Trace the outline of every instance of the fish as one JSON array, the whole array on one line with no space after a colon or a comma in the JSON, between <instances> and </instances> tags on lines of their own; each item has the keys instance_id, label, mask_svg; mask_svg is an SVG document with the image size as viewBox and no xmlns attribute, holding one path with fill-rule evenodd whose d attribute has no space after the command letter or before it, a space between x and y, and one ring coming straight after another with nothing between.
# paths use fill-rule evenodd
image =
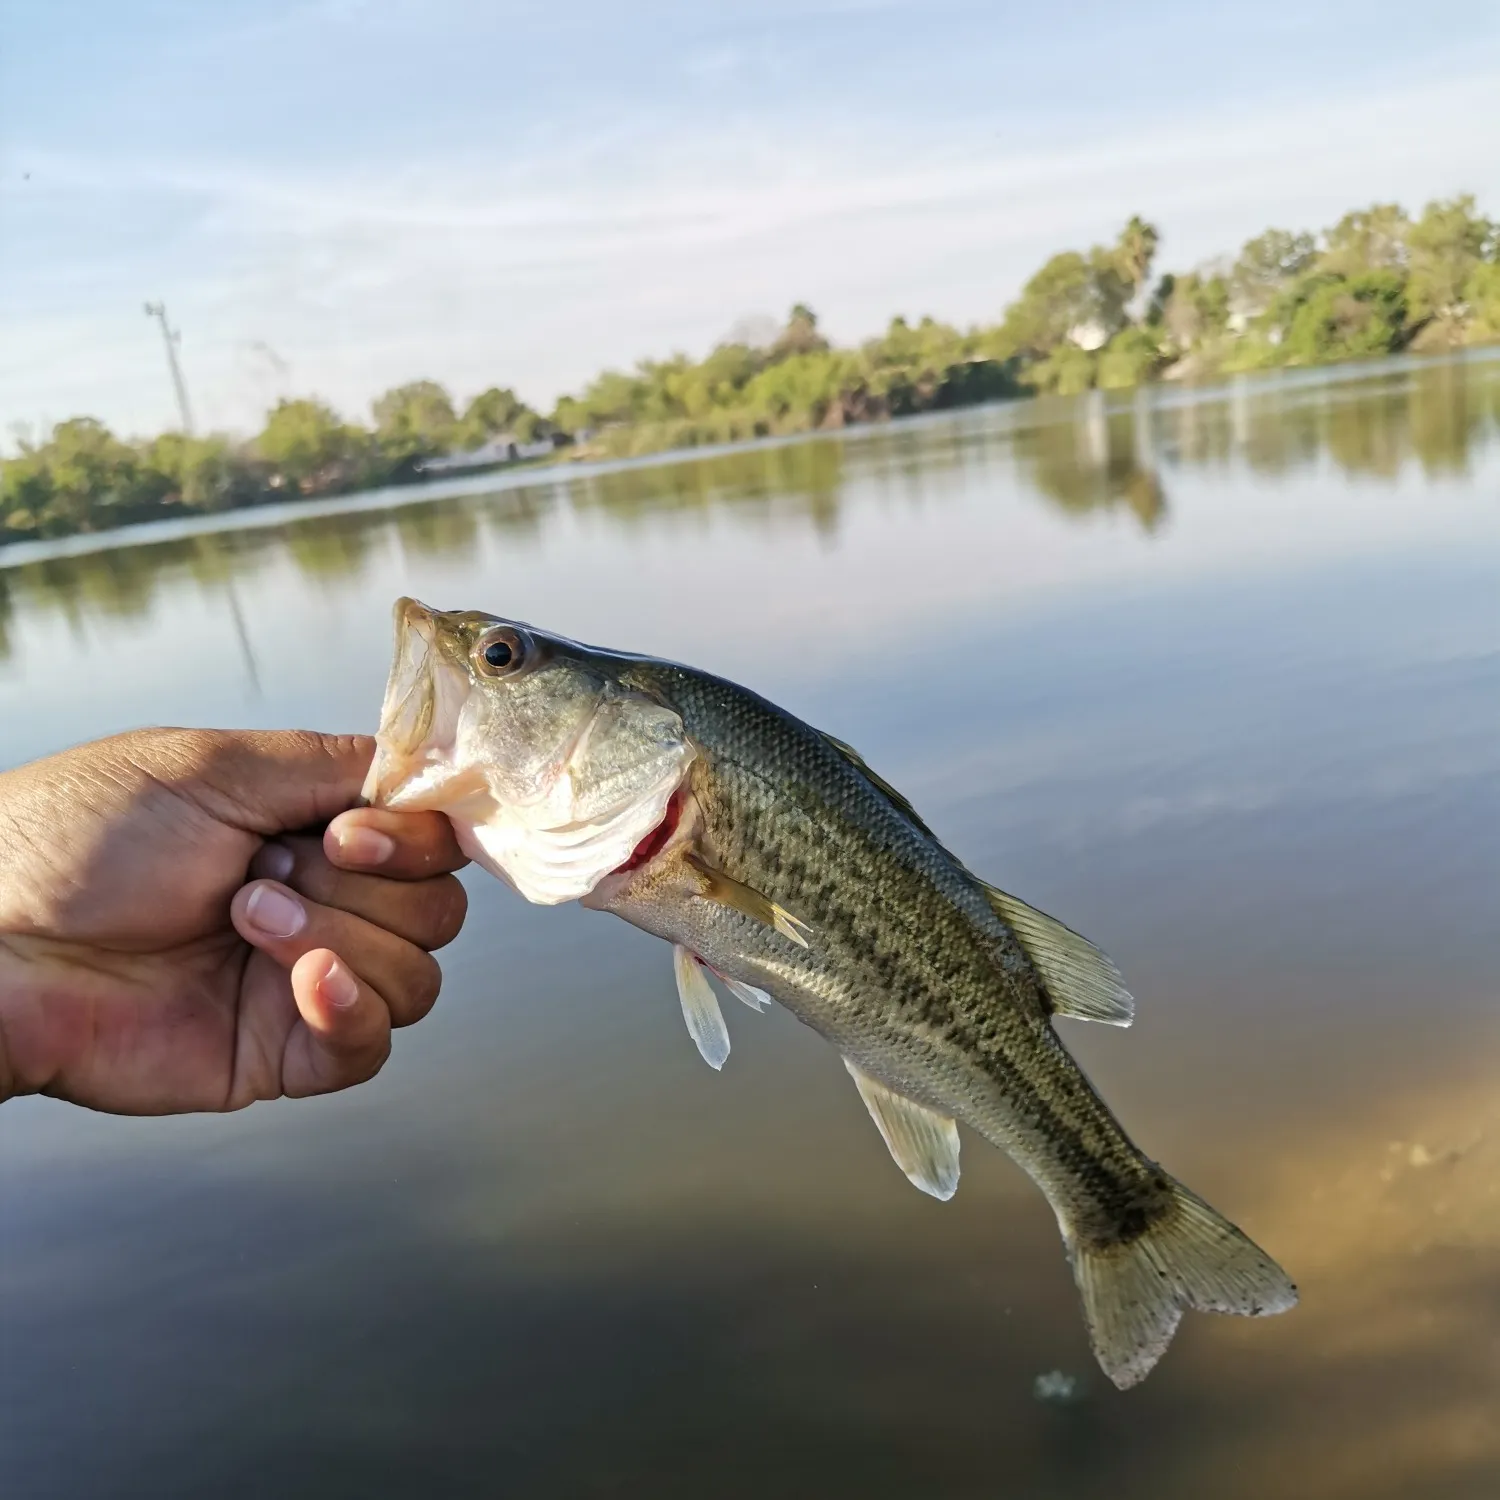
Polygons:
<instances>
[{"instance_id":1,"label":"fish","mask_svg":"<svg viewBox=\"0 0 1500 1500\"><path fill-rule=\"evenodd\" d=\"M1128 1026L1135 1003L1114 963L1077 931L968 871L898 791L847 745L745 687L683 664L591 646L480 610L441 611L405 597L395 604L395 647L364 797L375 806L446 813L467 856L537 905L580 901L671 943L678 996L688 1033L710 1068L723 1068L731 1043L713 981L757 1011L775 1001L834 1047L897 1167L921 1191L946 1202L959 1185L960 1123L1009 1155L1044 1194L1056 1217L1096 1362L1119 1389L1137 1385L1163 1356L1186 1310L1262 1317L1294 1307L1297 1288L1268 1253L1135 1146L1057 1035L1056 1017Z\"/></svg>"}]
</instances>

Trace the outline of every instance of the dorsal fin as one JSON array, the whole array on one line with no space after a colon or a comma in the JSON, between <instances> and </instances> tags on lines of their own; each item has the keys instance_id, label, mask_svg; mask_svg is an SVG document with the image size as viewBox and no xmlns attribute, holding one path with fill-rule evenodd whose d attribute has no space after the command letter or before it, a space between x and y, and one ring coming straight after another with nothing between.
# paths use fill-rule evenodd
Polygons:
<instances>
[{"instance_id":1,"label":"dorsal fin","mask_svg":"<svg viewBox=\"0 0 1500 1500\"><path fill-rule=\"evenodd\" d=\"M1056 1014L1122 1026L1130 1025L1134 1017L1134 1001L1114 963L1096 946L1060 922L987 883L979 882L982 892L993 910L1016 936L1041 975Z\"/></svg>"},{"instance_id":2,"label":"dorsal fin","mask_svg":"<svg viewBox=\"0 0 1500 1500\"><path fill-rule=\"evenodd\" d=\"M900 812L920 831L935 840L936 836L920 817L907 799L877 773L873 771L854 748L823 730L817 732L854 767Z\"/></svg>"},{"instance_id":3,"label":"dorsal fin","mask_svg":"<svg viewBox=\"0 0 1500 1500\"><path fill-rule=\"evenodd\" d=\"M1130 1025L1134 1017L1134 1002L1113 962L1090 942L1060 922L972 875L991 907L1016 936L1041 975L1056 1014L1122 1026ZM821 730L819 735L869 781L916 829L944 847L903 795L869 766L852 746Z\"/></svg>"}]
</instances>

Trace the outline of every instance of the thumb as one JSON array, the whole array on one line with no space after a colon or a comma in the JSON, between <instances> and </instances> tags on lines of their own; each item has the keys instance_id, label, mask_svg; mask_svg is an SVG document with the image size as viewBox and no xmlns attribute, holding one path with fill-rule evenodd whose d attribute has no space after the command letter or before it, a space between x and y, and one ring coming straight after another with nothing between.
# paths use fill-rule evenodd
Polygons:
<instances>
[{"instance_id":1,"label":"thumb","mask_svg":"<svg viewBox=\"0 0 1500 1500\"><path fill-rule=\"evenodd\" d=\"M200 793L212 812L224 821L266 836L319 824L359 804L361 789L376 746L370 736L326 734L314 731L227 731L208 734L196 780Z\"/></svg>"}]
</instances>

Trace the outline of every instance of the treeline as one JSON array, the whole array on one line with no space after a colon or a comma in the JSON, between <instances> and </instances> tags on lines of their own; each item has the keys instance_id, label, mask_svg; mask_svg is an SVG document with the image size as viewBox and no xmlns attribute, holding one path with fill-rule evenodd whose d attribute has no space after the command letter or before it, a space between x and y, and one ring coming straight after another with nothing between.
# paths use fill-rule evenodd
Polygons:
<instances>
[{"instance_id":1,"label":"treeline","mask_svg":"<svg viewBox=\"0 0 1500 1500\"><path fill-rule=\"evenodd\" d=\"M1437 350L1500 339L1500 228L1464 196L1431 203L1415 218L1393 203L1353 211L1320 233L1270 229L1219 262L1153 277L1159 233L1133 217L1113 244L1054 255L1035 273L997 323L962 330L934 320L894 318L882 335L850 349L831 346L809 307L796 305L783 326L738 332L697 362L682 354L603 374L544 416L501 387L477 395L461 412L439 384L421 380L387 392L373 404L369 426L350 423L317 399L282 400L250 442L169 433L145 442L124 442L91 418L72 418L0 465L0 541L106 528L176 514L219 510L301 495L332 494L421 478L423 463L455 452L497 457L512 442L522 451L565 451L580 457L636 454L854 424L1031 393L1069 393L1281 366L1308 366L1405 350Z\"/></svg>"},{"instance_id":2,"label":"treeline","mask_svg":"<svg viewBox=\"0 0 1500 1500\"><path fill-rule=\"evenodd\" d=\"M346 422L326 403L310 398L283 400L269 413L263 430L247 444L221 434L198 437L173 431L139 443L122 441L94 418L80 417L57 424L44 443L20 442L18 456L0 463L0 541L95 531L173 515L220 511L296 497L335 494L420 479L422 461L453 449L472 450L505 436L522 445L551 437L557 429L508 390L492 387L474 398L460 416L447 392L434 381L417 381L385 393L373 405L371 427Z\"/></svg>"},{"instance_id":3,"label":"treeline","mask_svg":"<svg viewBox=\"0 0 1500 1500\"><path fill-rule=\"evenodd\" d=\"M940 491L981 478L987 486L1015 484L1071 515L1116 511L1153 530L1170 510L1170 472L1235 463L1270 481L1333 467L1356 480L1396 482L1413 465L1430 478L1468 473L1500 443L1500 361L1427 363L1400 381L1378 382L1344 400L1292 399L1274 389L1160 407L1145 422L1133 403L1082 402L1030 421L996 421L926 432L890 425L857 448L835 443L771 445L693 456L669 467L629 466L580 474L569 486L539 480L438 505L420 504L303 516L275 528L200 533L135 547L39 558L0 569L0 664L15 648L12 621L46 610L75 625L141 617L157 605L160 593L194 579L210 596L222 598L225 582L286 564L320 584L355 581L388 562L393 546L409 559L460 560L495 546L512 555L534 545L545 520L562 512L608 518L621 531L656 524L664 513L714 510L836 533L847 509L917 462ZM1163 473L1163 454L1171 454L1173 470Z\"/></svg>"}]
</instances>

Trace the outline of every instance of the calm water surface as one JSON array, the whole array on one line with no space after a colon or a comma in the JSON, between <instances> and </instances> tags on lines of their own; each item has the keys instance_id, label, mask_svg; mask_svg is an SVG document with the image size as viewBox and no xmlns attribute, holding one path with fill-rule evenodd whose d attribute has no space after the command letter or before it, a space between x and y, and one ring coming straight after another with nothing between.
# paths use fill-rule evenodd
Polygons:
<instances>
[{"instance_id":1,"label":"calm water surface","mask_svg":"<svg viewBox=\"0 0 1500 1500\"><path fill-rule=\"evenodd\" d=\"M589 641L684 658L742 680L859 747L974 869L1086 931L1118 960L1141 1006L1132 1031L1066 1025L1066 1038L1139 1142L1275 1252L1304 1289L1299 1311L1265 1323L1191 1316L1154 1377L1123 1396L1096 1374L1049 1208L1004 1156L970 1137L959 1195L945 1206L914 1192L891 1163L836 1055L784 1013L729 1013L735 1051L721 1076L703 1066L682 1025L667 947L597 913L529 907L487 877L472 878L469 928L447 956L445 999L368 1088L226 1118L120 1121L33 1099L0 1116L0 1466L6 1500L83 1496L895 1496L1358 1500L1496 1495L1500 1482L1500 363L1484 360L1003 409L708 459L580 476L518 476L484 492L165 539L0 568L0 765L142 722L373 728L396 594L519 616ZM1039 1400L1034 1382L1054 1370L1077 1382L1071 1401Z\"/></svg>"}]
</instances>

